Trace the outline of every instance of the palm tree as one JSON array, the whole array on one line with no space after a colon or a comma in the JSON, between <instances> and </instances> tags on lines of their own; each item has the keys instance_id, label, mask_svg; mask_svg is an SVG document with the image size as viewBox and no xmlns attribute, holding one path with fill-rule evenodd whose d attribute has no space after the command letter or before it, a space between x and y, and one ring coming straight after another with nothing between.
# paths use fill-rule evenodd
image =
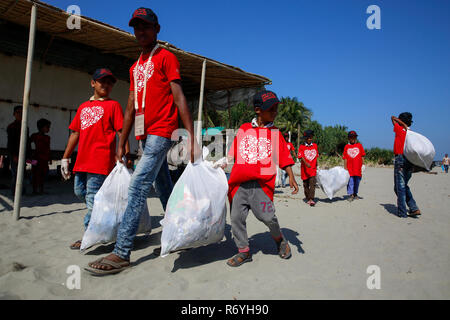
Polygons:
<instances>
[{"instance_id":1,"label":"palm tree","mask_svg":"<svg viewBox=\"0 0 450 320\"><path fill-rule=\"evenodd\" d=\"M296 97L292 98L288 97L283 97L280 102L278 110L278 115L274 124L284 132L290 131L295 134L297 131L297 149L299 146L301 134L300 133L302 129L305 129L308 124L311 120L312 112L309 108L305 107L303 103L298 101Z\"/></svg>"}]
</instances>

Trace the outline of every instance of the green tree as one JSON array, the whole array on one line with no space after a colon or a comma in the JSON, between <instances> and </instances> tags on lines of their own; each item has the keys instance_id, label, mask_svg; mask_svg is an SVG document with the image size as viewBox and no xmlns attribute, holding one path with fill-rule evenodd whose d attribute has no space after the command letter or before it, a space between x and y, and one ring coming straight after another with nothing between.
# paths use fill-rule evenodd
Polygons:
<instances>
[{"instance_id":1,"label":"green tree","mask_svg":"<svg viewBox=\"0 0 450 320\"><path fill-rule=\"evenodd\" d=\"M305 107L303 103L298 101L296 97L292 98L288 97L283 97L280 102L278 109L278 115L275 121L275 125L283 132L291 131L292 136L291 140L297 144L299 143L299 138L301 138L301 133L306 127L311 120L312 112L309 108ZM298 136L298 129L300 126L300 136Z\"/></svg>"}]
</instances>

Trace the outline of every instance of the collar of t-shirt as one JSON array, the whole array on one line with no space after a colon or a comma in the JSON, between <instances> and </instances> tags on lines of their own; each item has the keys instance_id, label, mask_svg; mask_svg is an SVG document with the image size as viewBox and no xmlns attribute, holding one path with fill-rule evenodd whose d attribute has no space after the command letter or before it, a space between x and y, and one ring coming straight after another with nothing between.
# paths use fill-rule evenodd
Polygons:
<instances>
[{"instance_id":1,"label":"collar of t-shirt","mask_svg":"<svg viewBox=\"0 0 450 320\"><path fill-rule=\"evenodd\" d=\"M305 143L305 146L309 147L313 146L313 142L312 141L309 145L306 141Z\"/></svg>"},{"instance_id":2,"label":"collar of t-shirt","mask_svg":"<svg viewBox=\"0 0 450 320\"><path fill-rule=\"evenodd\" d=\"M91 96L89 100L92 101L96 100L98 101L102 101L109 100L109 97L101 97L97 99L95 99L95 96Z\"/></svg>"},{"instance_id":3,"label":"collar of t-shirt","mask_svg":"<svg viewBox=\"0 0 450 320\"><path fill-rule=\"evenodd\" d=\"M257 118L253 118L252 123L251 121L252 127L259 127L258 123L257 122ZM267 123L264 127L265 128L269 128L274 126L273 122L271 122Z\"/></svg>"}]
</instances>

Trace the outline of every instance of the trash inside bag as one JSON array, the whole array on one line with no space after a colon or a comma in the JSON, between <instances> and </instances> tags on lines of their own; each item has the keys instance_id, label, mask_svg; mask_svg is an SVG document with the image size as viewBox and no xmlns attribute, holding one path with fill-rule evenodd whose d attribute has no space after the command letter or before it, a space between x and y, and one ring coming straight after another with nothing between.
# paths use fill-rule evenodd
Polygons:
<instances>
[{"instance_id":1,"label":"trash inside bag","mask_svg":"<svg viewBox=\"0 0 450 320\"><path fill-rule=\"evenodd\" d=\"M189 163L181 176L175 185L168 201L164 218L159 222L162 226L161 247L161 256L165 257L172 251L189 248L193 248L218 242L223 239L226 219L226 201L228 189L227 179L224 171L220 167L214 168L212 162L206 161L199 159L194 164ZM203 148L203 159L208 153L207 148Z\"/></svg>"},{"instance_id":2,"label":"trash inside bag","mask_svg":"<svg viewBox=\"0 0 450 320\"><path fill-rule=\"evenodd\" d=\"M317 176L317 180L322 190L327 196L331 200L338 191L347 185L350 178L348 171L341 167L337 166L328 170L318 170Z\"/></svg>"},{"instance_id":3,"label":"trash inside bag","mask_svg":"<svg viewBox=\"0 0 450 320\"><path fill-rule=\"evenodd\" d=\"M427 170L431 170L431 166L434 160L435 154L435 149L431 141L424 136L411 130L407 130L404 148L404 154L408 161L417 166L423 168Z\"/></svg>"},{"instance_id":4,"label":"trash inside bag","mask_svg":"<svg viewBox=\"0 0 450 320\"><path fill-rule=\"evenodd\" d=\"M108 176L97 193L94 198L94 203L88 227L83 236L80 251L84 251L96 244L112 242L116 240L118 230L127 206L128 198L128 189L131 178L131 173L122 163L118 162L115 167ZM151 220L146 202L140 217L140 221L137 233L147 233L151 231Z\"/></svg>"}]
</instances>

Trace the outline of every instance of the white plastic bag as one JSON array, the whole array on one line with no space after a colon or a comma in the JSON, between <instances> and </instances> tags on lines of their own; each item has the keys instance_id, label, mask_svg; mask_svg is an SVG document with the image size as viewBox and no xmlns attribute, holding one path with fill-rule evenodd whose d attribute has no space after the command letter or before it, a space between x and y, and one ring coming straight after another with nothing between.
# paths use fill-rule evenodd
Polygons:
<instances>
[{"instance_id":1,"label":"white plastic bag","mask_svg":"<svg viewBox=\"0 0 450 320\"><path fill-rule=\"evenodd\" d=\"M96 244L101 243L106 243L115 241L117 236L117 232L127 206L128 198L128 189L131 178L131 174L125 166L118 161L115 167L108 176L97 193L94 198L94 203L89 224L87 229L84 233L80 250L83 251ZM144 209L141 215L138 231L137 233L147 233L151 231L151 220L146 202Z\"/></svg>"},{"instance_id":2,"label":"white plastic bag","mask_svg":"<svg viewBox=\"0 0 450 320\"><path fill-rule=\"evenodd\" d=\"M411 130L407 130L406 138L404 148L404 154L408 161L415 165L430 171L435 155L435 150L433 145L429 139L422 135Z\"/></svg>"},{"instance_id":3,"label":"white plastic bag","mask_svg":"<svg viewBox=\"0 0 450 320\"><path fill-rule=\"evenodd\" d=\"M319 170L317 174L317 180L323 192L327 195L330 200L333 198L337 191L338 191L347 185L350 178L349 172L342 167L337 166L332 168L328 170Z\"/></svg>"},{"instance_id":4,"label":"white plastic bag","mask_svg":"<svg viewBox=\"0 0 450 320\"><path fill-rule=\"evenodd\" d=\"M161 257L165 257L172 251L187 248L193 248L221 241L224 235L224 231L226 219L226 201L228 189L227 179L224 171L220 167L214 168L212 162L206 161L201 159L193 164L189 163L181 176L175 185L168 202L164 219L159 222L162 226L161 247ZM203 150L203 159L208 153L207 148Z\"/></svg>"}]
</instances>

